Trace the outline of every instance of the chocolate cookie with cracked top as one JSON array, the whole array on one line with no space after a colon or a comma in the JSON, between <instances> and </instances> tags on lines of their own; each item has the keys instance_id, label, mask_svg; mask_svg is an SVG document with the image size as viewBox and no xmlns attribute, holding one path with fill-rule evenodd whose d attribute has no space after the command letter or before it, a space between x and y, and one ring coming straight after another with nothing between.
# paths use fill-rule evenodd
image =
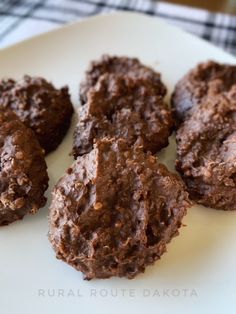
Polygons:
<instances>
[{"instance_id":1,"label":"chocolate cookie with cracked top","mask_svg":"<svg viewBox=\"0 0 236 314\"><path fill-rule=\"evenodd\" d=\"M74 135L74 144L73 153L75 157L91 151L95 141L107 136L109 137L124 138L130 146L137 142L143 146L144 150L155 153L164 147L168 145L168 137L171 135L173 127L173 120L171 112L167 104L163 101L163 97L157 94L155 85L150 81L144 78L132 78L129 76L119 76L116 74L108 74L106 73L99 78L95 86L91 87L87 94L87 103L79 108L78 113L79 120Z\"/></svg>"},{"instance_id":2,"label":"chocolate cookie with cracked top","mask_svg":"<svg viewBox=\"0 0 236 314\"><path fill-rule=\"evenodd\" d=\"M37 140L33 131L25 126L14 113L3 108L0 108L0 226L8 224L17 220L22 219L25 214L37 212L39 208L43 207L45 205L46 201L44 194L48 186L48 182L47 167L44 158L44 153Z\"/></svg>"},{"instance_id":3,"label":"chocolate cookie with cracked top","mask_svg":"<svg viewBox=\"0 0 236 314\"><path fill-rule=\"evenodd\" d=\"M87 93L91 87L95 86L100 77L104 74L111 74L123 76L128 76L134 79L138 79L149 80L150 82L156 90L156 94L164 97L166 93L166 88L162 82L160 74L149 67L144 65L136 58L121 57L115 56L103 55L100 60L92 62L89 68L86 72L85 77L80 86L80 95L81 103L84 104L87 100Z\"/></svg>"},{"instance_id":4,"label":"chocolate cookie with cracked top","mask_svg":"<svg viewBox=\"0 0 236 314\"><path fill-rule=\"evenodd\" d=\"M78 158L67 171L54 188L49 217L50 225L49 238L58 258L66 262L84 274L85 279L102 278L108 278L114 276L133 278L138 274L144 271L146 267L158 260L165 251L167 243L178 234L178 229L190 203L182 181L178 176L169 172L151 153L145 154L141 148L135 145L131 147L123 140L103 139L97 142L94 148L90 153Z\"/></svg>"},{"instance_id":5,"label":"chocolate cookie with cracked top","mask_svg":"<svg viewBox=\"0 0 236 314\"><path fill-rule=\"evenodd\" d=\"M67 86L57 90L53 85L42 78L36 77L25 76L20 82L10 79L5 79L0 82L0 106L8 108L15 112L20 119L26 126L31 128L35 133L41 146L42 146L46 153L48 153L56 149L61 142L70 125L71 117L73 113L73 108L68 91Z\"/></svg>"},{"instance_id":6,"label":"chocolate cookie with cracked top","mask_svg":"<svg viewBox=\"0 0 236 314\"><path fill-rule=\"evenodd\" d=\"M200 204L217 209L228 210L236 210L236 84L229 92L213 97L209 97L204 99L203 103L198 105L198 109L193 112L189 118L184 121L177 132L177 161L176 166L187 186L191 198Z\"/></svg>"},{"instance_id":7,"label":"chocolate cookie with cracked top","mask_svg":"<svg viewBox=\"0 0 236 314\"><path fill-rule=\"evenodd\" d=\"M194 108L206 98L210 96L213 97L221 93L230 91L230 90L236 83L236 65L221 64L213 61L208 61L200 64L186 74L177 84L174 92L172 96L172 106L174 110L177 120L181 122L190 114L193 108Z\"/></svg>"}]
</instances>

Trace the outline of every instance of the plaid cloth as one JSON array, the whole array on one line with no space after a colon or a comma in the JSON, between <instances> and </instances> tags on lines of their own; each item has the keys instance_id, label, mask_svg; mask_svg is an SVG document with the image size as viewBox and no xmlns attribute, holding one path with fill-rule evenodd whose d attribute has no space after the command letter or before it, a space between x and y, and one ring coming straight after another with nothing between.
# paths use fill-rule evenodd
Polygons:
<instances>
[{"instance_id":1,"label":"plaid cloth","mask_svg":"<svg viewBox=\"0 0 236 314\"><path fill-rule=\"evenodd\" d=\"M141 12L153 16L161 17L169 23L176 25L187 31L197 35L236 55L236 16L221 14L216 14L203 10L151 0L51 0L1 0L0 5L0 48L45 31L50 30L64 24L90 16L97 14L112 12L120 10Z\"/></svg>"}]
</instances>

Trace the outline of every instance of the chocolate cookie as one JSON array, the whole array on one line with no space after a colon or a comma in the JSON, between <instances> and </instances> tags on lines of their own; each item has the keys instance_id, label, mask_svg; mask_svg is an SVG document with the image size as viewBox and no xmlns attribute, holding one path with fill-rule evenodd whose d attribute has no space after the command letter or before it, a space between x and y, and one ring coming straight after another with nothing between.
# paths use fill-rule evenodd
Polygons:
<instances>
[{"instance_id":1,"label":"chocolate cookie","mask_svg":"<svg viewBox=\"0 0 236 314\"><path fill-rule=\"evenodd\" d=\"M133 78L129 76L120 76L116 74L104 74L98 80L95 86L91 87L87 94L87 100L86 104L80 107L78 113L79 120L74 135L74 144L73 153L75 157L91 151L93 147L93 143L97 140L107 136L125 139L130 146L137 142L143 146L144 150L155 153L162 148L168 145L168 138L172 132L173 126L173 121L171 112L167 105L163 100L163 96L160 96L156 91L155 84L144 78Z\"/></svg>"},{"instance_id":2,"label":"chocolate cookie","mask_svg":"<svg viewBox=\"0 0 236 314\"><path fill-rule=\"evenodd\" d=\"M209 62L199 64L196 68L193 69L182 78L177 84L174 92L172 96L172 106L174 110L176 117L180 122L184 120L188 115L193 107L200 103L202 103L205 97L214 96L219 94L223 92L228 92L236 82L236 66L234 65L220 64L216 62L212 61L207 61Z\"/></svg>"},{"instance_id":3,"label":"chocolate cookie","mask_svg":"<svg viewBox=\"0 0 236 314\"><path fill-rule=\"evenodd\" d=\"M204 99L203 103L198 105L198 109L194 111L188 119L186 119L177 132L177 169L181 174L187 186L191 198L197 202L206 206L218 209L229 210L236 210L236 84L229 92L213 97L209 97Z\"/></svg>"},{"instance_id":4,"label":"chocolate cookie","mask_svg":"<svg viewBox=\"0 0 236 314\"><path fill-rule=\"evenodd\" d=\"M119 57L115 56L103 55L101 59L97 61L92 62L89 68L86 72L85 78L80 87L80 95L81 103L84 104L87 100L87 94L90 88L96 85L97 82L101 75L106 74L117 74L120 76L128 76L134 79L138 79L149 80L153 86L156 90L156 94L160 95L165 96L166 92L166 88L161 81L160 74L156 72L150 68L140 63L140 62L137 58Z\"/></svg>"},{"instance_id":5,"label":"chocolate cookie","mask_svg":"<svg viewBox=\"0 0 236 314\"><path fill-rule=\"evenodd\" d=\"M44 194L48 186L48 182L47 167L44 158L44 154L32 130L27 128L14 113L0 107L0 226L8 224L16 220L22 219L25 214L38 212L36 211L45 205L46 201Z\"/></svg>"},{"instance_id":6,"label":"chocolate cookie","mask_svg":"<svg viewBox=\"0 0 236 314\"><path fill-rule=\"evenodd\" d=\"M61 142L69 127L73 111L73 107L71 103L67 86L57 90L53 85L42 78L25 76L22 80L18 82L10 79L0 81L0 106L12 109L24 124L32 129L35 133L41 146L42 146L46 153L53 151Z\"/></svg>"},{"instance_id":7,"label":"chocolate cookie","mask_svg":"<svg viewBox=\"0 0 236 314\"><path fill-rule=\"evenodd\" d=\"M166 167L158 162L157 158L150 154L144 154L142 148L135 146L129 147L124 140L104 139L97 142L94 148L90 153L78 158L56 185L53 192L53 197L49 215L50 223L49 237L58 258L63 260L78 270L83 272L85 279L100 278L106 278L114 276L133 278L139 273L144 271L146 266L157 261L166 250L166 245L172 237L177 235L183 217L186 213L186 208L189 207L188 194L184 190L182 181L175 175L169 172Z\"/></svg>"}]
</instances>

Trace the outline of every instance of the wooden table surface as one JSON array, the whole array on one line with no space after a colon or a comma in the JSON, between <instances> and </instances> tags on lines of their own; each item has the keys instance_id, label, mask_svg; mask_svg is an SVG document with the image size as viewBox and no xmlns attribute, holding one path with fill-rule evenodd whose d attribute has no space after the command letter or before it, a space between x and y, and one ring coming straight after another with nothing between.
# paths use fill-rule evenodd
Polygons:
<instances>
[{"instance_id":1,"label":"wooden table surface","mask_svg":"<svg viewBox=\"0 0 236 314\"><path fill-rule=\"evenodd\" d=\"M234 14L236 15L236 0L164 0L164 1L177 4L181 4L199 8L206 9L210 11L217 12L227 13Z\"/></svg>"}]
</instances>

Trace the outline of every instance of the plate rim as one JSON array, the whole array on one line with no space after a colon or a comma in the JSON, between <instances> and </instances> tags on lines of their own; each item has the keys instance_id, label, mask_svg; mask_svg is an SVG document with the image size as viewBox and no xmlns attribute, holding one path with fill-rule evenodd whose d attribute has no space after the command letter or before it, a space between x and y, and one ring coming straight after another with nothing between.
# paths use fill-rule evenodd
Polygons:
<instances>
[{"instance_id":1,"label":"plate rim","mask_svg":"<svg viewBox=\"0 0 236 314\"><path fill-rule=\"evenodd\" d=\"M82 20L78 20L70 22L64 25L56 27L55 29L49 30L44 32L16 42L0 49L0 56L8 52L9 51L14 50L21 46L44 38L45 37L51 36L59 33L63 30L69 30L70 28L74 28L78 27L83 24L91 24L91 22L95 22L101 20L124 17L127 18L131 18L145 20L158 24L161 24L168 29L183 35L189 37L190 40L194 40L199 42L204 45L214 49L223 54L227 57L232 59L232 62L236 62L236 56L235 56L221 48L215 45L211 42L207 40L183 29L175 25L171 24L167 22L162 18L154 15L149 15L145 13L142 13L134 11L128 11L130 12L120 10L119 11L104 13L99 14L83 18Z\"/></svg>"}]
</instances>

